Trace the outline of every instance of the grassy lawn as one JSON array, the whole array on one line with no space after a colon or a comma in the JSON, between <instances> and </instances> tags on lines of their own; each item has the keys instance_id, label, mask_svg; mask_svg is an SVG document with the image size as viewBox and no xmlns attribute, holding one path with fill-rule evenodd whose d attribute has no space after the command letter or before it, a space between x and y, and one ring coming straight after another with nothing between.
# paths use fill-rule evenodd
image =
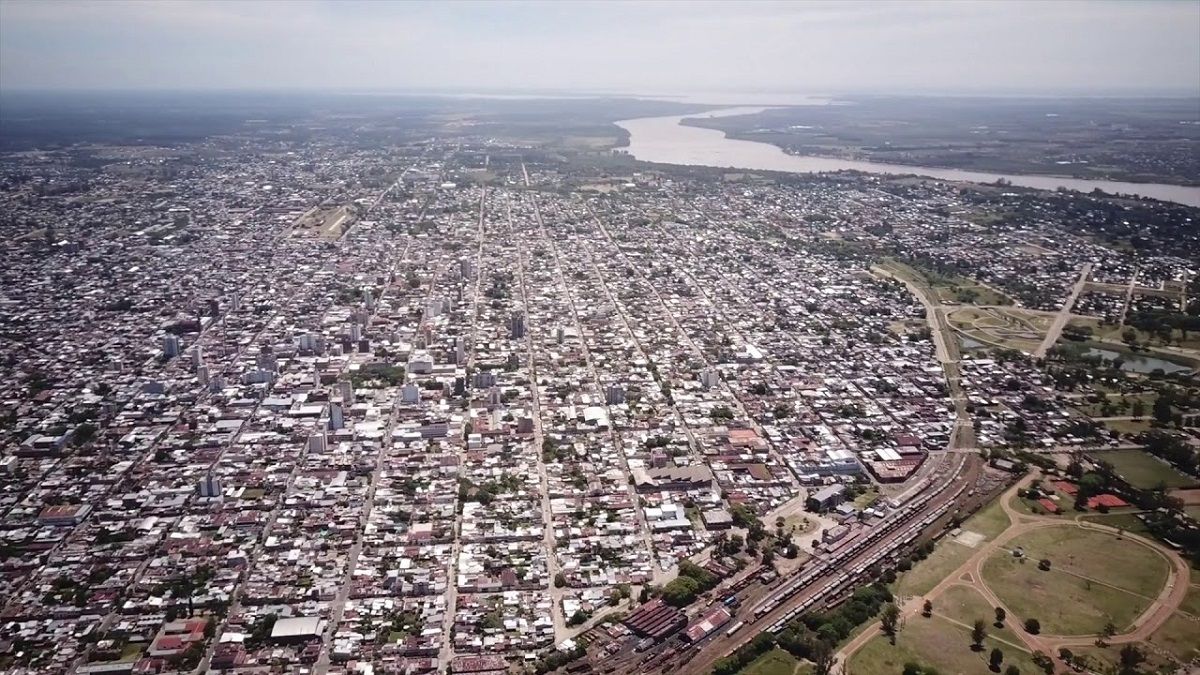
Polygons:
<instances>
[{"instance_id":1,"label":"grassy lawn","mask_svg":"<svg viewBox=\"0 0 1200 675\"><path fill-rule=\"evenodd\" d=\"M1134 486L1143 489L1150 489L1164 482L1168 488L1181 487L1194 484L1195 480L1147 453L1137 450L1127 451L1111 451L1094 453L1093 456L1112 465L1114 470Z\"/></svg>"},{"instance_id":2,"label":"grassy lawn","mask_svg":"<svg viewBox=\"0 0 1200 675\"><path fill-rule=\"evenodd\" d=\"M118 661L125 662L129 662L136 661L141 656L144 644L127 643L122 649L121 655Z\"/></svg>"},{"instance_id":3,"label":"grassy lawn","mask_svg":"<svg viewBox=\"0 0 1200 675\"><path fill-rule=\"evenodd\" d=\"M1107 429L1123 434L1138 434L1149 430L1153 427L1149 418L1132 420L1106 420L1100 423Z\"/></svg>"},{"instance_id":4,"label":"grassy lawn","mask_svg":"<svg viewBox=\"0 0 1200 675\"><path fill-rule=\"evenodd\" d=\"M799 661L788 652L778 647L761 656L740 671L739 675L792 675Z\"/></svg>"},{"instance_id":5,"label":"grassy lawn","mask_svg":"<svg viewBox=\"0 0 1200 675\"><path fill-rule=\"evenodd\" d=\"M1179 669L1200 656L1200 643L1197 639L1198 630L1195 621L1175 612L1150 638L1147 643L1139 643L1138 646L1147 658L1139 672L1189 672ZM1116 672L1121 645L1111 645L1103 648L1091 646L1075 648L1075 652L1086 656L1092 669L1098 672Z\"/></svg>"},{"instance_id":6,"label":"grassy lawn","mask_svg":"<svg viewBox=\"0 0 1200 675\"><path fill-rule=\"evenodd\" d=\"M976 675L988 672L987 658L992 648L998 647L1005 655L1002 670L1011 664L1017 666L1023 674L1040 672L1033 664L1028 653L989 637L985 639L983 651L976 652L971 649L969 630L935 615L929 619L918 617L908 620L898 633L896 646L891 645L887 637L882 634L872 639L849 658L846 668L847 675L898 675L905 663L914 662L937 668L944 675Z\"/></svg>"},{"instance_id":7,"label":"grassy lawn","mask_svg":"<svg viewBox=\"0 0 1200 675\"><path fill-rule=\"evenodd\" d=\"M1191 585L1187 594L1179 609L1200 619L1200 586L1195 585Z\"/></svg>"},{"instance_id":8,"label":"grassy lawn","mask_svg":"<svg viewBox=\"0 0 1200 675\"><path fill-rule=\"evenodd\" d=\"M1015 615L1009 619L1018 623L1030 618L1039 619L1043 634L1085 635L1098 634L1109 620L1122 631L1149 606L1150 601L1113 588L1097 584L1053 570L1046 572L1037 569L1037 562L1030 560L1020 561L1003 552L999 552L985 563L984 574L986 583Z\"/></svg>"},{"instance_id":9,"label":"grassy lawn","mask_svg":"<svg viewBox=\"0 0 1200 675\"><path fill-rule=\"evenodd\" d=\"M1161 649L1165 650L1184 663L1200 657L1200 628L1195 621L1177 612L1156 631L1151 636L1149 642Z\"/></svg>"},{"instance_id":10,"label":"grassy lawn","mask_svg":"<svg viewBox=\"0 0 1200 675\"><path fill-rule=\"evenodd\" d=\"M930 590L970 557L974 549L949 539L942 539L928 558L917 563L912 570L902 574L897 582L894 591L897 595L922 595ZM1011 523L996 499L963 523L962 529L983 534L988 539L993 538L1005 530Z\"/></svg>"},{"instance_id":11,"label":"grassy lawn","mask_svg":"<svg viewBox=\"0 0 1200 675\"><path fill-rule=\"evenodd\" d=\"M875 488L870 488L854 499L854 507L861 509L866 508L873 504L879 498L879 491Z\"/></svg>"},{"instance_id":12,"label":"grassy lawn","mask_svg":"<svg viewBox=\"0 0 1200 675\"><path fill-rule=\"evenodd\" d=\"M958 585L949 587L934 603L934 613L947 617L966 625L973 626L976 620L984 620L987 625L988 634L1000 640L1020 645L1019 637L1009 628L1007 620L1003 628L996 628L994 624L995 617L994 609L980 593L971 587Z\"/></svg>"},{"instance_id":13,"label":"grassy lawn","mask_svg":"<svg viewBox=\"0 0 1200 675\"><path fill-rule=\"evenodd\" d=\"M1083 520L1099 524L1122 529L1128 532L1139 534L1148 534L1148 530L1143 521L1133 512L1115 512L1107 514L1090 514L1082 517Z\"/></svg>"},{"instance_id":14,"label":"grassy lawn","mask_svg":"<svg viewBox=\"0 0 1200 675\"><path fill-rule=\"evenodd\" d=\"M1038 618L1046 634L1081 635L1098 633L1109 620L1120 629L1128 627L1150 604L1149 598L1155 596L1165 584L1169 565L1158 554L1136 543L1103 533L1072 527L1054 527L1031 532L1013 541L1010 546L1023 546L1027 557L1019 559L1004 551L999 551L986 561L983 568L985 582L1019 619ZM1042 558L1050 559L1053 567L1048 571L1039 570L1036 562Z\"/></svg>"},{"instance_id":15,"label":"grassy lawn","mask_svg":"<svg viewBox=\"0 0 1200 675\"><path fill-rule=\"evenodd\" d=\"M1165 585L1170 565L1161 555L1142 545L1126 539L1117 539L1115 535L1070 526L1039 529L1025 534L1011 541L1007 547L1022 546L1036 573L1036 562L1044 557L1052 561L1052 571L1068 572L1100 581L1135 594L1151 597L1156 596Z\"/></svg>"}]
</instances>

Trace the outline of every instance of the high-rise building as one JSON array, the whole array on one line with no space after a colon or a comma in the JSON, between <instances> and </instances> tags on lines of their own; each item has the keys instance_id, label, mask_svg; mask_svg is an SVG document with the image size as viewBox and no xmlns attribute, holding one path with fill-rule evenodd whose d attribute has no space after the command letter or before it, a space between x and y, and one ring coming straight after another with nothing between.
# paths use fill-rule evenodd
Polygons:
<instances>
[{"instance_id":1,"label":"high-rise building","mask_svg":"<svg viewBox=\"0 0 1200 675\"><path fill-rule=\"evenodd\" d=\"M169 358L175 358L180 352L180 340L178 336L173 334L168 334L163 337L162 345L164 355Z\"/></svg>"},{"instance_id":2,"label":"high-rise building","mask_svg":"<svg viewBox=\"0 0 1200 675\"><path fill-rule=\"evenodd\" d=\"M324 453L326 450L326 435L322 431L309 436L308 443L309 452L316 453Z\"/></svg>"},{"instance_id":3,"label":"high-rise building","mask_svg":"<svg viewBox=\"0 0 1200 675\"><path fill-rule=\"evenodd\" d=\"M509 322L510 336L513 339L523 339L525 336L525 315L522 313L516 312L512 314Z\"/></svg>"},{"instance_id":4,"label":"high-rise building","mask_svg":"<svg viewBox=\"0 0 1200 675\"><path fill-rule=\"evenodd\" d=\"M715 369L707 368L700 373L700 380L703 387L709 389L718 386L720 379L719 375Z\"/></svg>"},{"instance_id":5,"label":"high-rise building","mask_svg":"<svg viewBox=\"0 0 1200 675\"><path fill-rule=\"evenodd\" d=\"M344 428L344 420L342 406L337 403L329 403L329 430L338 430Z\"/></svg>"},{"instance_id":6,"label":"high-rise building","mask_svg":"<svg viewBox=\"0 0 1200 675\"><path fill-rule=\"evenodd\" d=\"M203 354L201 345L196 344L190 349L192 366L194 369L198 369L203 363Z\"/></svg>"},{"instance_id":7,"label":"high-rise building","mask_svg":"<svg viewBox=\"0 0 1200 675\"><path fill-rule=\"evenodd\" d=\"M415 404L420 402L420 391L416 384L409 382L402 387L402 400L404 403Z\"/></svg>"},{"instance_id":8,"label":"high-rise building","mask_svg":"<svg viewBox=\"0 0 1200 675\"><path fill-rule=\"evenodd\" d=\"M337 392L342 402L348 404L352 403L354 400L353 386L350 380L340 380L337 384Z\"/></svg>"},{"instance_id":9,"label":"high-rise building","mask_svg":"<svg viewBox=\"0 0 1200 675\"><path fill-rule=\"evenodd\" d=\"M619 405L625 403L626 399L626 394L624 388L618 385L608 385L605 390L606 405Z\"/></svg>"},{"instance_id":10,"label":"high-rise building","mask_svg":"<svg viewBox=\"0 0 1200 675\"><path fill-rule=\"evenodd\" d=\"M222 490L220 482L216 477L211 474L207 474L199 483L199 493L202 498L213 498L222 496Z\"/></svg>"},{"instance_id":11,"label":"high-rise building","mask_svg":"<svg viewBox=\"0 0 1200 675\"><path fill-rule=\"evenodd\" d=\"M256 364L259 370L274 373L278 372L278 360L276 356L269 351L267 347L263 347L263 349L256 358Z\"/></svg>"}]
</instances>

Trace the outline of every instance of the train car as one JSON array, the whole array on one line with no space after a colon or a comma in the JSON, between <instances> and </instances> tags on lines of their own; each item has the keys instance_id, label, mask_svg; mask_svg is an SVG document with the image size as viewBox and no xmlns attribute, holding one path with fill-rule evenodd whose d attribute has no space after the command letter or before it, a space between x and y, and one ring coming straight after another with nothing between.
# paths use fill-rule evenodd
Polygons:
<instances>
[{"instance_id":1,"label":"train car","mask_svg":"<svg viewBox=\"0 0 1200 675\"><path fill-rule=\"evenodd\" d=\"M731 636L738 632L745 624L745 621L738 621L729 628L726 632L726 636Z\"/></svg>"}]
</instances>

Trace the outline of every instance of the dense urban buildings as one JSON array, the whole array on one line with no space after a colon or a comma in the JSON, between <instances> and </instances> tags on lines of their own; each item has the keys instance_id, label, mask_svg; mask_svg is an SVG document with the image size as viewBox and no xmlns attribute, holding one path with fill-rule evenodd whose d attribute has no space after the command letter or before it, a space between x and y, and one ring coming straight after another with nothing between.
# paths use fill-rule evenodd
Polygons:
<instances>
[{"instance_id":1,"label":"dense urban buildings","mask_svg":"<svg viewBox=\"0 0 1200 675\"><path fill-rule=\"evenodd\" d=\"M649 166L603 152L584 154L482 134L361 144L352 133L291 137L268 128L182 142L72 146L5 153L0 164L0 360L0 672L13 673L309 672L316 673L493 673L577 666L621 672L705 672L757 634L785 635L795 621L890 573L1032 468L1079 482L1029 496L1044 511L1067 510L1082 486L1081 509L1106 512L1158 494L1156 531L1195 556L1196 411L1197 209L1160 202L856 174L802 176ZM1112 470L1133 453L1182 477L1161 487ZM1137 220L1143 227L1133 241L1118 224Z\"/></svg>"}]
</instances>

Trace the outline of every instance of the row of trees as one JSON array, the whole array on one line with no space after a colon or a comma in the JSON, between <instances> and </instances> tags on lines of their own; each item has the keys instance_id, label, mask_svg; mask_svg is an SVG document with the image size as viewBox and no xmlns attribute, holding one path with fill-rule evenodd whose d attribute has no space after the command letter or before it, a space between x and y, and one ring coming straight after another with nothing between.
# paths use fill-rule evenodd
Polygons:
<instances>
[{"instance_id":1,"label":"row of trees","mask_svg":"<svg viewBox=\"0 0 1200 675\"><path fill-rule=\"evenodd\" d=\"M850 599L835 609L798 618L788 624L777 635L769 632L760 633L752 641L717 663L713 671L714 675L734 675L776 645L798 658L810 660L815 664L814 675L828 675L836 664L833 656L836 645L847 637L855 627L877 615L885 605L892 607L893 596L885 585L877 583L856 590Z\"/></svg>"}]
</instances>

